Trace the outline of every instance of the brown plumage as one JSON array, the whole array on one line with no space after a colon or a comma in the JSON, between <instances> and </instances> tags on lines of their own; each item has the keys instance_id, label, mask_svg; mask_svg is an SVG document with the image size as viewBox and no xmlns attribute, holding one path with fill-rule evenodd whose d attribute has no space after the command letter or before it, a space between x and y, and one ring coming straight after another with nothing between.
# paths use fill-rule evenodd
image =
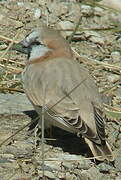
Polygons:
<instances>
[{"instance_id":1,"label":"brown plumage","mask_svg":"<svg viewBox=\"0 0 121 180\"><path fill-rule=\"evenodd\" d=\"M84 137L90 148L93 154L98 160L102 160L106 159L112 161L113 157L111 149L105 138L105 117L103 113L103 107L100 95L96 86L92 78L89 74L87 70L84 68L75 60L73 58L72 52L69 45L64 39L57 31L45 27L36 29L27 36L21 43L24 47L28 49L28 61L22 76L25 92L38 113L41 114L41 107L44 105L45 110L47 110L47 118L45 118L45 124L46 128L51 125L59 127L70 132L80 134ZM56 102L61 101L58 103Z\"/></svg>"}]
</instances>

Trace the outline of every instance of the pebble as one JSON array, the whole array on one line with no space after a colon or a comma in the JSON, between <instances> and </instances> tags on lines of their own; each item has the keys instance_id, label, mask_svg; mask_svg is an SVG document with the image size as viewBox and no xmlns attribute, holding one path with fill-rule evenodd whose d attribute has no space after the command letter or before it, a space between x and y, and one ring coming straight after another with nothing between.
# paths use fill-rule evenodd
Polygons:
<instances>
[{"instance_id":1,"label":"pebble","mask_svg":"<svg viewBox=\"0 0 121 180\"><path fill-rule=\"evenodd\" d=\"M55 16L60 17L62 15L67 14L69 9L68 8L67 4L63 3L58 3L57 1L53 1L53 3L48 3L48 7L49 11L55 15Z\"/></svg>"},{"instance_id":2,"label":"pebble","mask_svg":"<svg viewBox=\"0 0 121 180\"><path fill-rule=\"evenodd\" d=\"M73 29L74 28L74 24L72 22L68 21L61 21L57 24L57 28L60 29L64 29L62 30L67 29ZM66 37L71 35L72 33L72 31L62 31L61 33L66 39Z\"/></svg>"},{"instance_id":3,"label":"pebble","mask_svg":"<svg viewBox=\"0 0 121 180\"><path fill-rule=\"evenodd\" d=\"M14 25L16 29L23 27L24 24L20 21L14 20L11 19L12 23L11 21L11 25L13 22L13 26Z\"/></svg>"},{"instance_id":4,"label":"pebble","mask_svg":"<svg viewBox=\"0 0 121 180\"><path fill-rule=\"evenodd\" d=\"M3 50L7 48L7 45L5 44L1 44L0 46L0 50Z\"/></svg>"},{"instance_id":5,"label":"pebble","mask_svg":"<svg viewBox=\"0 0 121 180\"><path fill-rule=\"evenodd\" d=\"M55 179L58 180L63 179L61 180L65 179L64 180L66 179L66 171L64 172L58 171L57 176L59 178ZM70 176L70 173L69 174Z\"/></svg>"},{"instance_id":6,"label":"pebble","mask_svg":"<svg viewBox=\"0 0 121 180\"><path fill-rule=\"evenodd\" d=\"M5 72L5 68L1 67L0 68L0 76L4 75Z\"/></svg>"},{"instance_id":7,"label":"pebble","mask_svg":"<svg viewBox=\"0 0 121 180\"><path fill-rule=\"evenodd\" d=\"M100 164L96 167L100 170L99 171L103 173L107 173L113 170L115 170L115 168L114 167L110 165L105 163L102 163Z\"/></svg>"},{"instance_id":8,"label":"pebble","mask_svg":"<svg viewBox=\"0 0 121 180\"><path fill-rule=\"evenodd\" d=\"M94 167L93 167L88 170L84 170L80 171L80 175L79 173L81 179L86 180L102 180L102 175L99 171L99 170Z\"/></svg>"},{"instance_id":9,"label":"pebble","mask_svg":"<svg viewBox=\"0 0 121 180\"><path fill-rule=\"evenodd\" d=\"M78 169L82 169L87 170L93 166L94 164L89 160L82 159L80 162L79 160Z\"/></svg>"},{"instance_id":10,"label":"pebble","mask_svg":"<svg viewBox=\"0 0 121 180\"><path fill-rule=\"evenodd\" d=\"M103 9L99 7L95 7L94 10L94 15L99 16L103 16L104 14L104 10Z\"/></svg>"},{"instance_id":11,"label":"pebble","mask_svg":"<svg viewBox=\"0 0 121 180\"><path fill-rule=\"evenodd\" d=\"M107 80L111 83L114 83L120 80L120 76L115 74L111 74L107 76Z\"/></svg>"},{"instance_id":12,"label":"pebble","mask_svg":"<svg viewBox=\"0 0 121 180\"><path fill-rule=\"evenodd\" d=\"M44 174L45 176L51 179L55 179L55 175L51 172L49 171L45 171Z\"/></svg>"},{"instance_id":13,"label":"pebble","mask_svg":"<svg viewBox=\"0 0 121 180\"><path fill-rule=\"evenodd\" d=\"M72 22L74 23L78 22L80 15L80 7L79 3L69 3L69 11L68 15L65 16L66 21L67 19ZM76 24L75 23L75 25L76 25Z\"/></svg>"},{"instance_id":14,"label":"pebble","mask_svg":"<svg viewBox=\"0 0 121 180\"><path fill-rule=\"evenodd\" d=\"M50 179L54 179L55 180L56 177L55 176L53 172L48 171L44 171L44 176L48 177ZM43 173L42 171L38 171L39 177L42 177Z\"/></svg>"},{"instance_id":15,"label":"pebble","mask_svg":"<svg viewBox=\"0 0 121 180\"><path fill-rule=\"evenodd\" d=\"M46 169L49 170L53 170L58 171L56 170L61 170L60 166L61 168L61 163L57 161L52 161L54 162L48 161L46 162L45 163Z\"/></svg>"},{"instance_id":16,"label":"pebble","mask_svg":"<svg viewBox=\"0 0 121 180\"><path fill-rule=\"evenodd\" d=\"M63 162L63 167L66 169L71 169L72 167L72 163L68 162L64 161L66 162Z\"/></svg>"},{"instance_id":17,"label":"pebble","mask_svg":"<svg viewBox=\"0 0 121 180\"><path fill-rule=\"evenodd\" d=\"M102 36L98 33L93 31L85 31L84 33L85 37L91 41L92 42L100 45L104 45L105 41L104 37L100 37Z\"/></svg>"},{"instance_id":18,"label":"pebble","mask_svg":"<svg viewBox=\"0 0 121 180\"><path fill-rule=\"evenodd\" d=\"M93 8L91 6L87 5L81 5L81 12L83 15L84 16L89 16L93 14Z\"/></svg>"},{"instance_id":19,"label":"pebble","mask_svg":"<svg viewBox=\"0 0 121 180\"><path fill-rule=\"evenodd\" d=\"M24 2L17 2L17 5L21 7L25 5Z\"/></svg>"},{"instance_id":20,"label":"pebble","mask_svg":"<svg viewBox=\"0 0 121 180\"><path fill-rule=\"evenodd\" d=\"M35 19L39 19L40 18L42 14L40 9L38 8L36 8L34 12L34 17Z\"/></svg>"},{"instance_id":21,"label":"pebble","mask_svg":"<svg viewBox=\"0 0 121 180\"><path fill-rule=\"evenodd\" d=\"M111 53L111 57L113 61L114 62L121 61L121 57L120 52L116 51L114 51Z\"/></svg>"},{"instance_id":22,"label":"pebble","mask_svg":"<svg viewBox=\"0 0 121 180\"><path fill-rule=\"evenodd\" d=\"M76 175L68 173L66 173L66 180L77 180L77 179Z\"/></svg>"}]
</instances>

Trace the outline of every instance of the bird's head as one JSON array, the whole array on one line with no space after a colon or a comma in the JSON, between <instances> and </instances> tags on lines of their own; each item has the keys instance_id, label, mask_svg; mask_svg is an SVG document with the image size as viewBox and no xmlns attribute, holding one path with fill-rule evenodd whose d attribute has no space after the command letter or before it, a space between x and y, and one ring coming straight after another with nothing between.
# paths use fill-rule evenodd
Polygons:
<instances>
[{"instance_id":1,"label":"bird's head","mask_svg":"<svg viewBox=\"0 0 121 180\"><path fill-rule=\"evenodd\" d=\"M28 55L28 57L29 63L33 63L38 62L42 60L50 59L58 57L63 57L72 58L72 52L68 43L67 42L60 34L57 30L52 29L45 27L40 27L42 28L37 28L35 29L26 36L26 37L18 44L22 46L23 52L27 53Z\"/></svg>"}]
</instances>

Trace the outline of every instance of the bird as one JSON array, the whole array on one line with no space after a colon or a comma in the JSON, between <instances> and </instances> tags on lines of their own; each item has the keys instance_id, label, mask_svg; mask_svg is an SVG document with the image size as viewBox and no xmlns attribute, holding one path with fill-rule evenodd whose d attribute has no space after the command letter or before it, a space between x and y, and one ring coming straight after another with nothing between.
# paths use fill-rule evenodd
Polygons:
<instances>
[{"instance_id":1,"label":"bird","mask_svg":"<svg viewBox=\"0 0 121 180\"><path fill-rule=\"evenodd\" d=\"M23 86L25 93L39 115L43 114L42 113L42 107L43 107L47 116L44 121L45 129L54 126L83 137L85 141L88 145L93 155L97 160L102 161L106 160L109 161L114 161L113 153L109 144L106 139L105 130L105 126L106 116L104 110L102 99L97 86L93 78L89 73L87 68L82 67L78 61L74 59L73 53L71 48L68 42L61 35L59 31L49 27L39 27L34 29L21 41L19 43L27 54L25 69L23 71L22 76Z\"/></svg>"}]
</instances>

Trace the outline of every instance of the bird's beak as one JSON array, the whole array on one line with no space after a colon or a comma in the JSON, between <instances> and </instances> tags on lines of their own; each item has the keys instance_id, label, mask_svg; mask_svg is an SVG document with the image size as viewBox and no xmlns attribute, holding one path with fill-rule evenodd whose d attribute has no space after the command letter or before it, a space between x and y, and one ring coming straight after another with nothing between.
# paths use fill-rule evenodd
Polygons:
<instances>
[{"instance_id":1,"label":"bird's beak","mask_svg":"<svg viewBox=\"0 0 121 180\"><path fill-rule=\"evenodd\" d=\"M25 40L23 40L18 43L12 45L11 50L15 50L19 52L24 54L28 54L28 47L25 42Z\"/></svg>"}]
</instances>

